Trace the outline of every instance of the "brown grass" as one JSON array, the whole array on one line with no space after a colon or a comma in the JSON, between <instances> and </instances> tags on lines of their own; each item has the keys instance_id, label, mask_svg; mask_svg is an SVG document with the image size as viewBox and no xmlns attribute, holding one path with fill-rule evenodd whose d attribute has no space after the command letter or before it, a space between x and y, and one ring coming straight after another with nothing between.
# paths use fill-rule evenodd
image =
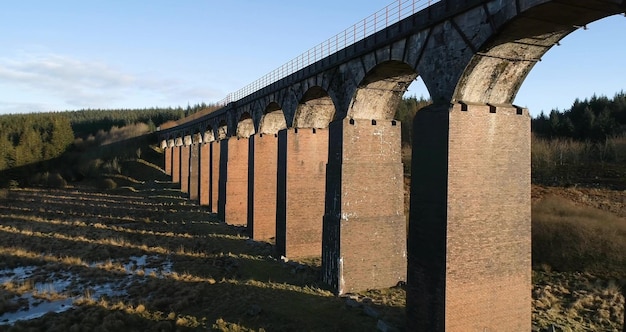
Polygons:
<instances>
[{"instance_id":1,"label":"brown grass","mask_svg":"<svg viewBox=\"0 0 626 332\"><path fill-rule=\"evenodd\" d=\"M533 265L538 266L546 264L559 271L586 271L595 273L626 277L626 219L618 217L610 213L594 208L575 204L563 198L554 196L549 196L533 204L532 221L532 241Z\"/></svg>"},{"instance_id":2,"label":"brown grass","mask_svg":"<svg viewBox=\"0 0 626 332\"><path fill-rule=\"evenodd\" d=\"M624 298L616 281L612 279L607 280L588 273L572 272L561 273L545 271L537 271L533 273L534 282L533 293L533 327L545 331L553 327L558 331L620 331L624 317Z\"/></svg>"},{"instance_id":3,"label":"brown grass","mask_svg":"<svg viewBox=\"0 0 626 332\"><path fill-rule=\"evenodd\" d=\"M318 282L319 261L313 261L297 270L271 256L273 252L269 244L249 244L249 239L237 229L218 222L203 209L189 204L172 194L170 199L158 191L144 191L141 187L154 184L138 184L137 193L109 194L80 190L20 189L16 191L15 202L9 206L0 204L0 269L21 266L37 266L32 282L45 282L52 274L67 271L93 284L120 281L128 295L94 298L87 289L75 286L67 291L52 289L40 291L37 296L47 299L63 296L76 296L77 309L25 322L16 322L15 330L70 330L73 325L85 330L106 329L117 326L116 331L153 329L166 331L209 329L220 319L231 322L231 327L254 330L292 330L305 325L311 331L356 329L367 330L376 326L376 319L364 317L361 308L345 308L343 300L335 297ZM384 319L401 323L402 308L384 304L380 299L377 309ZM129 256L151 256L147 266L133 266L129 272L124 268ZM170 272L159 268L166 260L174 263ZM1 289L16 291L23 286L16 282Z\"/></svg>"}]
</instances>

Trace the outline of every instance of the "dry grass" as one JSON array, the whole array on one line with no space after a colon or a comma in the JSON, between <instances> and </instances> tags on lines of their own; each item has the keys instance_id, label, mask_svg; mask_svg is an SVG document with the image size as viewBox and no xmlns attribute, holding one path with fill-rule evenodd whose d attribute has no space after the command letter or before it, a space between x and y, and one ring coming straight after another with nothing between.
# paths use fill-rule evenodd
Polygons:
<instances>
[{"instance_id":1,"label":"dry grass","mask_svg":"<svg viewBox=\"0 0 626 332\"><path fill-rule=\"evenodd\" d=\"M560 271L584 271L626 278L626 218L621 218L607 212L590 207L577 205L572 202L556 196L549 196L533 204L532 221L532 244L533 262L535 266L548 265L553 269Z\"/></svg>"},{"instance_id":2,"label":"dry grass","mask_svg":"<svg viewBox=\"0 0 626 332\"><path fill-rule=\"evenodd\" d=\"M545 330L552 327L559 331L621 331L622 324L624 317L624 298L616 281L612 279L607 280L588 273L573 272L563 273L544 271L533 272L534 285L533 290L533 328Z\"/></svg>"},{"instance_id":3,"label":"dry grass","mask_svg":"<svg viewBox=\"0 0 626 332\"><path fill-rule=\"evenodd\" d=\"M69 271L93 284L114 282L125 291L125 295L94 297L89 288L64 290L53 288L40 290L37 295L45 300L76 296L75 310L18 323L11 329L41 331L53 330L68 331L75 325L85 330L203 330L210 329L224 331L297 330L303 326L312 331L341 330L374 330L378 320L366 315L365 311L378 313L387 324L402 329L406 319L404 311L406 293L402 288L373 290L347 298L336 298L318 279L320 259L300 262L303 269L297 269L271 257L272 251L270 244L257 243L253 245L240 230L215 221L211 215L192 205L187 205L175 198L155 200L150 204L136 202L143 196L114 195L66 190L58 191L24 189L16 191L15 202L10 206L0 206L0 268L30 265L38 266L37 271L29 280L11 282L1 287L4 295L0 300L0 305L16 310L21 307L15 295L34 291L35 283L45 282L54 273ZM618 295L615 281L580 273L537 272L535 276L533 323L536 328L546 328L553 325L567 328L612 331L623 314L623 298ZM572 221L563 210L569 211L573 208L558 200L548 199L535 207L535 218L545 215L546 222L557 222L561 217ZM130 256L151 255L157 258L145 266L126 267ZM594 219L609 220L603 212L576 211L577 220ZM80 204L80 213L59 214L60 208L73 201ZM99 216L122 203L130 210L92 219L91 215ZM171 272L159 268L167 259L173 262ZM38 207L32 207L33 196L47 203ZM139 206L154 216L143 215ZM137 212L142 218L132 217Z\"/></svg>"},{"instance_id":4,"label":"dry grass","mask_svg":"<svg viewBox=\"0 0 626 332\"><path fill-rule=\"evenodd\" d=\"M137 193L121 194L103 194L86 190L18 189L11 205L0 205L0 269L33 266L35 270L30 281L15 281L0 288L10 294L35 293L42 301L60 298L74 298L77 309L15 324L10 330L71 331L73 326L85 330L210 330L221 319L232 328L255 330L293 330L305 325L311 331L342 330L369 330L376 326L376 319L364 316L362 308L346 307L344 300L335 297L318 281L319 260L297 269L274 258L271 244L252 243L239 229L217 222L211 214L174 196L167 198L162 193L137 187ZM403 307L382 304L383 300L378 299L375 305L382 318L403 324ZM70 275L72 280L68 289L54 287L33 289L33 285L47 282L54 275ZM94 296L90 289L100 284L109 284L125 292L112 296ZM153 256L142 266L137 265L128 258L142 255ZM3 300L5 307L15 307L11 298ZM171 262L170 268L164 268L166 262Z\"/></svg>"}]
</instances>

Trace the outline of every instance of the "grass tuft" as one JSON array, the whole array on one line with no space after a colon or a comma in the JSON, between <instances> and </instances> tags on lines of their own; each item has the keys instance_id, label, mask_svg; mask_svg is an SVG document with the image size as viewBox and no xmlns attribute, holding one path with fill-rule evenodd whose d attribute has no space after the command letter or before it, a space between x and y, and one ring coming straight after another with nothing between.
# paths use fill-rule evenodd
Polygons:
<instances>
[{"instance_id":1,"label":"grass tuft","mask_svg":"<svg viewBox=\"0 0 626 332\"><path fill-rule=\"evenodd\" d=\"M618 217L614 215L591 207L579 206L563 198L552 196L548 196L534 204L532 215L532 243L533 265L537 267L548 265L553 269L559 271L583 271L607 275L626 276L626 219Z\"/></svg>"}]
</instances>

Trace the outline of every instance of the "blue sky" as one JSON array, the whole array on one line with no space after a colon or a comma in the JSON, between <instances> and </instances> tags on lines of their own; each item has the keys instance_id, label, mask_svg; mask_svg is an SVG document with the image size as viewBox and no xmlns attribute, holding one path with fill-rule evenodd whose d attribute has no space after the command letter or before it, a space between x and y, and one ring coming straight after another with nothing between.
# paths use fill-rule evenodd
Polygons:
<instances>
[{"instance_id":1,"label":"blue sky","mask_svg":"<svg viewBox=\"0 0 626 332\"><path fill-rule=\"evenodd\" d=\"M17 0L4 2L0 13L0 114L102 108L184 107L189 104L218 102L228 94L246 85L389 4L390 0L373 0L365 2L320 0L313 2L286 0L263 1L253 0L216 1L212 0L160 1L104 0L57 0L53 1ZM626 45L621 34L626 30L626 17L614 16L590 24L587 30L576 31L547 53L528 76L516 98L515 104L527 107L535 114L555 108L564 109L569 107L576 97L585 98L594 94L612 96L617 92L626 89ZM425 96L429 95L419 80L409 88L408 95Z\"/></svg>"}]
</instances>

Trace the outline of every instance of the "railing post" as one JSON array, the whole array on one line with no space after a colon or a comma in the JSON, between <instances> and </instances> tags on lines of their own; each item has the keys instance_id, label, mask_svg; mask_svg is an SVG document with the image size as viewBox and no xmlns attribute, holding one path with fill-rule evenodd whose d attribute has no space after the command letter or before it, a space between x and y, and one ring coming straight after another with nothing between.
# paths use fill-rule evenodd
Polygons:
<instances>
[{"instance_id":1,"label":"railing post","mask_svg":"<svg viewBox=\"0 0 626 332\"><path fill-rule=\"evenodd\" d=\"M365 39L367 35L367 19L368 18L364 19L363 24L363 39Z\"/></svg>"}]
</instances>

